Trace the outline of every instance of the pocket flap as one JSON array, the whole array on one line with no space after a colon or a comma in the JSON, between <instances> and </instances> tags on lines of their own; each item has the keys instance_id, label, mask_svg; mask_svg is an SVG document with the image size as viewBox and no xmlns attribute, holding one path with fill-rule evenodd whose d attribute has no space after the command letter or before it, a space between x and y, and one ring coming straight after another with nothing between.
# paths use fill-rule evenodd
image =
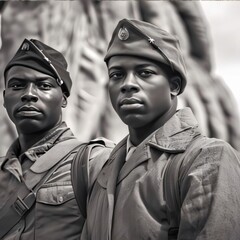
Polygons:
<instances>
[{"instance_id":1,"label":"pocket flap","mask_svg":"<svg viewBox=\"0 0 240 240\"><path fill-rule=\"evenodd\" d=\"M37 202L52 205L59 205L64 203L75 197L73 190L72 185L44 185L44 187L39 189L39 190L37 193Z\"/></svg>"}]
</instances>

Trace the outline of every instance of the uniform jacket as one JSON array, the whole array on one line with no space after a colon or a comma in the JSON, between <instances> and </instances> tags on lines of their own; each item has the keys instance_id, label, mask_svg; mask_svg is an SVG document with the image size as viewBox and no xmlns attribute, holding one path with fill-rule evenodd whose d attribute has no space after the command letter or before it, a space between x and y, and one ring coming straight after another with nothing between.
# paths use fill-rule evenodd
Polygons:
<instances>
[{"instance_id":1,"label":"uniform jacket","mask_svg":"<svg viewBox=\"0 0 240 240\"><path fill-rule=\"evenodd\" d=\"M22 240L45 239L57 240L61 239L66 240L80 239L83 224L85 220L78 207L73 190L71 178L71 167L72 161L76 153L75 149L60 165L51 176L46 183L43 184L36 194L36 203L24 219L23 219L2 239L7 240L15 240L20 239ZM22 177L26 182L30 179L26 179L24 174L26 170L30 168L34 173L41 173L44 171L48 171L51 167L51 162L50 160L39 165L38 158L59 142L66 141L74 137L72 133L64 122L61 126L54 130L47 136L21 155L18 154L19 148L19 143L17 139L11 147L2 163L0 173L0 217L8 205L9 199L11 199L11 194L19 188ZM92 151L91 157L96 156L99 151ZM89 170L95 175L94 166Z\"/></svg>"},{"instance_id":2,"label":"uniform jacket","mask_svg":"<svg viewBox=\"0 0 240 240\"><path fill-rule=\"evenodd\" d=\"M169 217L172 213L164 194L165 191L172 191L175 195L171 181L163 185L163 173L168 161L179 159L179 155L184 157L178 179L179 187L179 197L181 210L178 239L185 240L203 239L212 240L239 240L240 232L239 224L240 220L240 192L239 188L240 174L240 167L239 160L234 149L229 145L221 140L206 138L200 134L196 121L188 107L177 112L169 121L140 144L130 158L125 162L127 138L123 139L114 149L108 162L101 171L94 186L89 200L87 222L84 227L87 234L80 239L97 240L160 240L168 239L168 232L170 224ZM191 151L187 153L188 146L195 138L201 138L201 144L197 146Z\"/></svg>"}]
</instances>

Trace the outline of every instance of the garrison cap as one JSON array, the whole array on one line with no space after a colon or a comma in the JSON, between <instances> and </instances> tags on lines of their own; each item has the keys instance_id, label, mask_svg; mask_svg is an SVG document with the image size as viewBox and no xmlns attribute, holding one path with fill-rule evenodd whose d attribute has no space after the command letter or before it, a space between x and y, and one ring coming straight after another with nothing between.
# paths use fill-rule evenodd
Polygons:
<instances>
[{"instance_id":1,"label":"garrison cap","mask_svg":"<svg viewBox=\"0 0 240 240\"><path fill-rule=\"evenodd\" d=\"M184 60L181 51L178 39L174 37L174 36L154 25L143 21L136 20L122 19L118 24L113 33L112 38L109 44L107 53L104 60L107 63L111 57L115 56L128 55L147 58L165 64L170 67L172 71L177 73L177 74L181 79L181 89L179 93L182 93L186 85L186 73Z\"/></svg>"},{"instance_id":2,"label":"garrison cap","mask_svg":"<svg viewBox=\"0 0 240 240\"><path fill-rule=\"evenodd\" d=\"M69 73L67 70L67 63L64 57L61 53L47 45L35 39L24 39L18 50L14 56L7 65L4 71L4 76L6 80L6 72L12 67L16 65L23 66L36 70L56 78L57 83L61 86L62 90L66 95L68 97L70 94L72 83Z\"/></svg>"}]
</instances>

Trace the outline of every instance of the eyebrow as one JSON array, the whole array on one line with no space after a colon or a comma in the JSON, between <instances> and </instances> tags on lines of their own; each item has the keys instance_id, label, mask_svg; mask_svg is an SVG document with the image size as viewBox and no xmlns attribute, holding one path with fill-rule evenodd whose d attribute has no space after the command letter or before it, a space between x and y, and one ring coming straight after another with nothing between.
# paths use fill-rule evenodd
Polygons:
<instances>
[{"instance_id":1,"label":"eyebrow","mask_svg":"<svg viewBox=\"0 0 240 240\"><path fill-rule=\"evenodd\" d=\"M153 63L142 63L144 64L140 64L135 67L139 68L138 67L140 68L145 67L156 67L158 66Z\"/></svg>"},{"instance_id":2,"label":"eyebrow","mask_svg":"<svg viewBox=\"0 0 240 240\"><path fill-rule=\"evenodd\" d=\"M157 67L157 65L153 63L141 63L143 64L136 65L135 68L152 67ZM115 67L114 65L110 67L109 70L109 71L113 69L119 69L119 70L123 68L123 66L116 65Z\"/></svg>"},{"instance_id":3,"label":"eyebrow","mask_svg":"<svg viewBox=\"0 0 240 240\"><path fill-rule=\"evenodd\" d=\"M33 80L28 78L19 76L15 77L13 75L13 77L8 79L8 82L13 81L26 81L24 82L28 81L32 81L36 80L38 82L47 80L51 80L56 81L56 79L50 76L48 77L38 77Z\"/></svg>"},{"instance_id":4,"label":"eyebrow","mask_svg":"<svg viewBox=\"0 0 240 240\"><path fill-rule=\"evenodd\" d=\"M113 69L119 69L119 70L123 68L122 66L113 66L108 69L109 71Z\"/></svg>"}]
</instances>

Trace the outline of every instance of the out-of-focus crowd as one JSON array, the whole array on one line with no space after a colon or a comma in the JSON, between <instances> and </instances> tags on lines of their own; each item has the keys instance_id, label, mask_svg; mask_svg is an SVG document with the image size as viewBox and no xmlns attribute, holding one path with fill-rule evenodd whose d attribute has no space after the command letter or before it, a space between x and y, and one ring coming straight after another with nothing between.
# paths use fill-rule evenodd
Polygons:
<instances>
[{"instance_id":1,"label":"out-of-focus crowd","mask_svg":"<svg viewBox=\"0 0 240 240\"><path fill-rule=\"evenodd\" d=\"M238 150L240 150L240 132L239 125L240 121L238 108L232 94L221 78L212 74L212 53L210 31L200 4L196 1L151 1L143 0L135 1L131 0L126 1L77 0L79 1L4 1L0 2L1 21L0 77L1 76L0 86L1 92L4 88L3 71L6 64L14 54L24 38L37 38L59 50L63 53L69 64L69 69L73 82L72 92L67 108L64 113L64 118L75 134L79 139L85 141L97 136L103 136L117 142L127 133L127 127L120 121L112 108L108 99L107 91L108 75L103 59L112 32L117 22L123 18L132 18L144 20L153 23L178 36L186 61L186 66L188 74L188 85L184 93L180 97L179 106L187 106L191 107L197 119L204 134L211 137L216 137L225 140ZM16 137L16 133L6 114L1 96L0 101L0 155L4 155L12 140Z\"/></svg>"}]
</instances>

